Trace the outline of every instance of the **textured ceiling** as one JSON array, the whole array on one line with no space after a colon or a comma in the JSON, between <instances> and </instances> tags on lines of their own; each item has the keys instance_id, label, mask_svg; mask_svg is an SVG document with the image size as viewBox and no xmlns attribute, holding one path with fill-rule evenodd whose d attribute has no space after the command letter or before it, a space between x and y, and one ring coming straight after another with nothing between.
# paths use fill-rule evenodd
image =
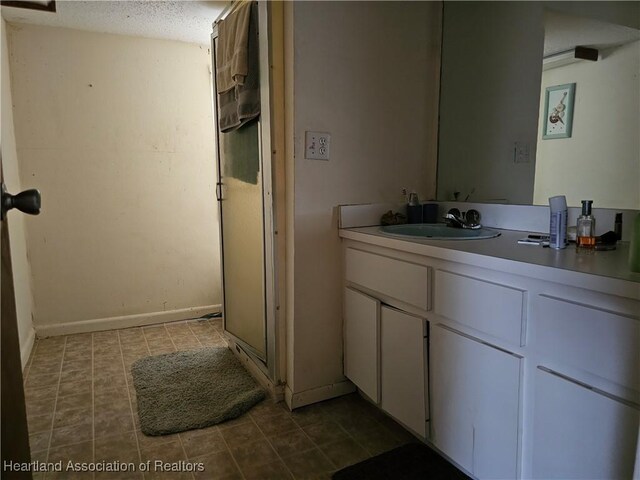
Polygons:
<instances>
[{"instance_id":1,"label":"textured ceiling","mask_svg":"<svg viewBox=\"0 0 640 480\"><path fill-rule=\"evenodd\" d=\"M56 0L57 12L53 13L2 6L2 15L8 22L25 23L69 28L99 32L175 40L206 45L210 43L211 25L229 2L225 1L160 1L154 0L110 1Z\"/></svg>"},{"instance_id":2,"label":"textured ceiling","mask_svg":"<svg viewBox=\"0 0 640 480\"><path fill-rule=\"evenodd\" d=\"M206 45L210 43L211 25L230 1L197 1L193 0L173 1L149 0L97 1L75 0L56 0L57 13L53 13L20 8L2 7L2 16L9 22L26 23L61 27L100 32L176 40ZM634 29L554 12L545 12L545 56L570 49L578 45L600 48L626 43L640 38L640 32Z\"/></svg>"}]
</instances>

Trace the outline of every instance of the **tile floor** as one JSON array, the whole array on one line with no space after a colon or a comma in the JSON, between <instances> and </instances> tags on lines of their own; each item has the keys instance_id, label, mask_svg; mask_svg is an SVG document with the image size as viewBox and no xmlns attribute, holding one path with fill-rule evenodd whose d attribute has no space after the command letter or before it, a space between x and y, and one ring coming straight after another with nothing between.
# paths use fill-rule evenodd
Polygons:
<instances>
[{"instance_id":1,"label":"tile floor","mask_svg":"<svg viewBox=\"0 0 640 480\"><path fill-rule=\"evenodd\" d=\"M197 320L146 327L48 338L37 341L24 374L25 389L32 459L42 462L131 462L137 465L148 460L202 462L205 468L204 472L150 472L52 472L35 474L34 479L81 478L112 479L152 479L159 478L182 479L328 479L334 471L410 441L414 438L400 426L355 394L309 406L289 412L284 404L265 400L240 418L209 428L160 437L151 437L141 434L130 367L135 360L144 356L211 346L227 346L221 332L221 320Z\"/></svg>"}]
</instances>

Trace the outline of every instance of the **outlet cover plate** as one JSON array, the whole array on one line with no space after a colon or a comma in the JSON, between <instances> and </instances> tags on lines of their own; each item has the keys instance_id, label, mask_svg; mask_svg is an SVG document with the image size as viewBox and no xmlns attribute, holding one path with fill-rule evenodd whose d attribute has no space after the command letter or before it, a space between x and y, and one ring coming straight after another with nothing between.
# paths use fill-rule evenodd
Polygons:
<instances>
[{"instance_id":1,"label":"outlet cover plate","mask_svg":"<svg viewBox=\"0 0 640 480\"><path fill-rule=\"evenodd\" d=\"M330 157L330 134L325 132L317 132L305 131L305 159L322 160L328 161Z\"/></svg>"},{"instance_id":2,"label":"outlet cover plate","mask_svg":"<svg viewBox=\"0 0 640 480\"><path fill-rule=\"evenodd\" d=\"M514 163L530 163L530 146L528 142L524 142L516 141L514 144Z\"/></svg>"}]
</instances>

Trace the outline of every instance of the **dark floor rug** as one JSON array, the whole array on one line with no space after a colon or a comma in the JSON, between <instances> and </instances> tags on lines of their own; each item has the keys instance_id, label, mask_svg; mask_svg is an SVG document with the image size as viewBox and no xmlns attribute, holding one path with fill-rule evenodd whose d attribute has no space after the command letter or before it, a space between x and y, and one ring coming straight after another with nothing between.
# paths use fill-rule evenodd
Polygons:
<instances>
[{"instance_id":1,"label":"dark floor rug","mask_svg":"<svg viewBox=\"0 0 640 480\"><path fill-rule=\"evenodd\" d=\"M466 480L470 478L430 448L424 445L416 443L410 443L340 470L333 475L333 480Z\"/></svg>"},{"instance_id":2,"label":"dark floor rug","mask_svg":"<svg viewBox=\"0 0 640 480\"><path fill-rule=\"evenodd\" d=\"M143 358L135 362L131 369L136 392L141 429L144 434L156 436L211 426L240 416L265 397L265 393L228 348L205 348L197 350L171 353Z\"/></svg>"}]
</instances>

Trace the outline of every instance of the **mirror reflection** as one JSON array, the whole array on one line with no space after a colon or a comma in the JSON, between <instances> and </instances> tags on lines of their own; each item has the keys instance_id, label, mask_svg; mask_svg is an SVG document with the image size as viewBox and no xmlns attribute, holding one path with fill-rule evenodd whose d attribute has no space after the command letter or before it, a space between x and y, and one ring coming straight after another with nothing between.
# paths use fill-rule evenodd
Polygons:
<instances>
[{"instance_id":1,"label":"mirror reflection","mask_svg":"<svg viewBox=\"0 0 640 480\"><path fill-rule=\"evenodd\" d=\"M561 2L556 5L540 2L445 2L444 11L437 199L517 204L548 204L548 196L566 194L569 206L579 206L582 199L592 199L599 208L640 209L640 52L640 34L637 3L626 2ZM561 103L562 96L554 96L554 89L574 83L572 106ZM553 119L568 135L545 135L545 128ZM596 60L576 59L575 47L587 47L591 56L596 49ZM546 106L547 89L551 90L552 106ZM579 48L579 57L586 56Z\"/></svg>"}]
</instances>

